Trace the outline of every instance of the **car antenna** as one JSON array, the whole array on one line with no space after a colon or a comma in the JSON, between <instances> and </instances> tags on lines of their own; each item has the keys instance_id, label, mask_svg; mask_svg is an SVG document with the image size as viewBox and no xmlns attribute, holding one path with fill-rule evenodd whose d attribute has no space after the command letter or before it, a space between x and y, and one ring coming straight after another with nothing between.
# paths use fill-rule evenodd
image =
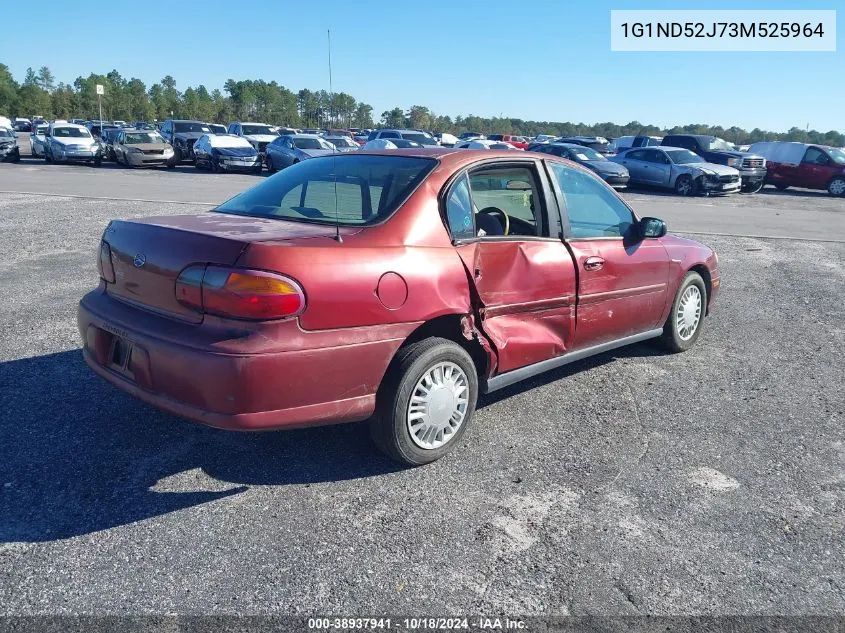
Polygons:
<instances>
[{"instance_id":1,"label":"car antenna","mask_svg":"<svg viewBox=\"0 0 845 633\"><path fill-rule=\"evenodd\" d=\"M342 243L343 241L340 233L339 226L338 196L337 187L336 158L336 149L332 150L332 171L334 186L335 210L335 225L336 231L335 238L338 243ZM332 83L331 52L331 36L330 29L327 30L328 42L328 60L329 82L329 110L330 114L334 99Z\"/></svg>"}]
</instances>

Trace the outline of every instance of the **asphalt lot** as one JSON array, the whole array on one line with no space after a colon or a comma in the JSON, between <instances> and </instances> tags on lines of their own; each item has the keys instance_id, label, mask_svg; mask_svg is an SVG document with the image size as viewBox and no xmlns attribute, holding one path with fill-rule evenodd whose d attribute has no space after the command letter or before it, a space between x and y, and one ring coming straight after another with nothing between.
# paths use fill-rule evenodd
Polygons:
<instances>
[{"instance_id":1,"label":"asphalt lot","mask_svg":"<svg viewBox=\"0 0 845 633\"><path fill-rule=\"evenodd\" d=\"M391 614L842 614L845 610L845 400L842 383L845 354L845 202L820 194L775 193L689 201L644 192L625 195L641 213L665 218L674 232L684 232L718 249L723 278L721 297L696 348L672 357L641 344L582 362L485 398L461 447L440 462L413 470L398 469L372 449L363 424L248 436L193 426L141 404L107 385L87 370L80 356L75 314L77 299L96 283L95 256L99 236L110 218L197 212L257 181L259 177L196 173L192 167L166 172L47 165L25 159L18 165L0 165L0 323L0 614L214 613ZM722 236L716 233L797 237L793 240Z\"/></svg>"}]
</instances>

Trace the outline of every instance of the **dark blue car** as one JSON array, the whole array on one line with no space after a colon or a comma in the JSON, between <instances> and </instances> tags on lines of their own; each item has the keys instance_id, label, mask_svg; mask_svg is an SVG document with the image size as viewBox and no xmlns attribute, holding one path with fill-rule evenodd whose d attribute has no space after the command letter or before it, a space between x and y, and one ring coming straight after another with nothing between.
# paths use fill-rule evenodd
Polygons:
<instances>
[{"instance_id":1,"label":"dark blue car","mask_svg":"<svg viewBox=\"0 0 845 633\"><path fill-rule=\"evenodd\" d=\"M258 151L244 138L227 134L207 134L198 138L193 147L196 169L209 169L216 172L233 171L260 173L262 169L262 163Z\"/></svg>"}]
</instances>

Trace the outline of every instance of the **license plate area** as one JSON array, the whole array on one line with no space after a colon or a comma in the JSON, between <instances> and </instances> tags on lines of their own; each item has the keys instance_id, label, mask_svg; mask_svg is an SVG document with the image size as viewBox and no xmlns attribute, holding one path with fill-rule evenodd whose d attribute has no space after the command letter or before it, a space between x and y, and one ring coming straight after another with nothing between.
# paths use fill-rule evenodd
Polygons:
<instances>
[{"instance_id":1,"label":"license plate area","mask_svg":"<svg viewBox=\"0 0 845 633\"><path fill-rule=\"evenodd\" d=\"M129 376L134 375L130 369L130 364L132 352L132 345L125 340L117 336L114 336L111 351L109 358L109 363L111 367Z\"/></svg>"}]
</instances>

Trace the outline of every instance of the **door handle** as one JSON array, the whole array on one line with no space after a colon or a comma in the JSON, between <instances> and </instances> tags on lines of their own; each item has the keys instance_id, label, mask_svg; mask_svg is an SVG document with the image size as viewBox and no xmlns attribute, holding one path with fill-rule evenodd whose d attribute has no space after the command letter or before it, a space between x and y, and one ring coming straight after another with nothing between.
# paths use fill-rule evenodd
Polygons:
<instances>
[{"instance_id":1,"label":"door handle","mask_svg":"<svg viewBox=\"0 0 845 633\"><path fill-rule=\"evenodd\" d=\"M603 258L595 256L587 258L584 262L584 269L590 271L598 270L602 268L605 262Z\"/></svg>"}]
</instances>

